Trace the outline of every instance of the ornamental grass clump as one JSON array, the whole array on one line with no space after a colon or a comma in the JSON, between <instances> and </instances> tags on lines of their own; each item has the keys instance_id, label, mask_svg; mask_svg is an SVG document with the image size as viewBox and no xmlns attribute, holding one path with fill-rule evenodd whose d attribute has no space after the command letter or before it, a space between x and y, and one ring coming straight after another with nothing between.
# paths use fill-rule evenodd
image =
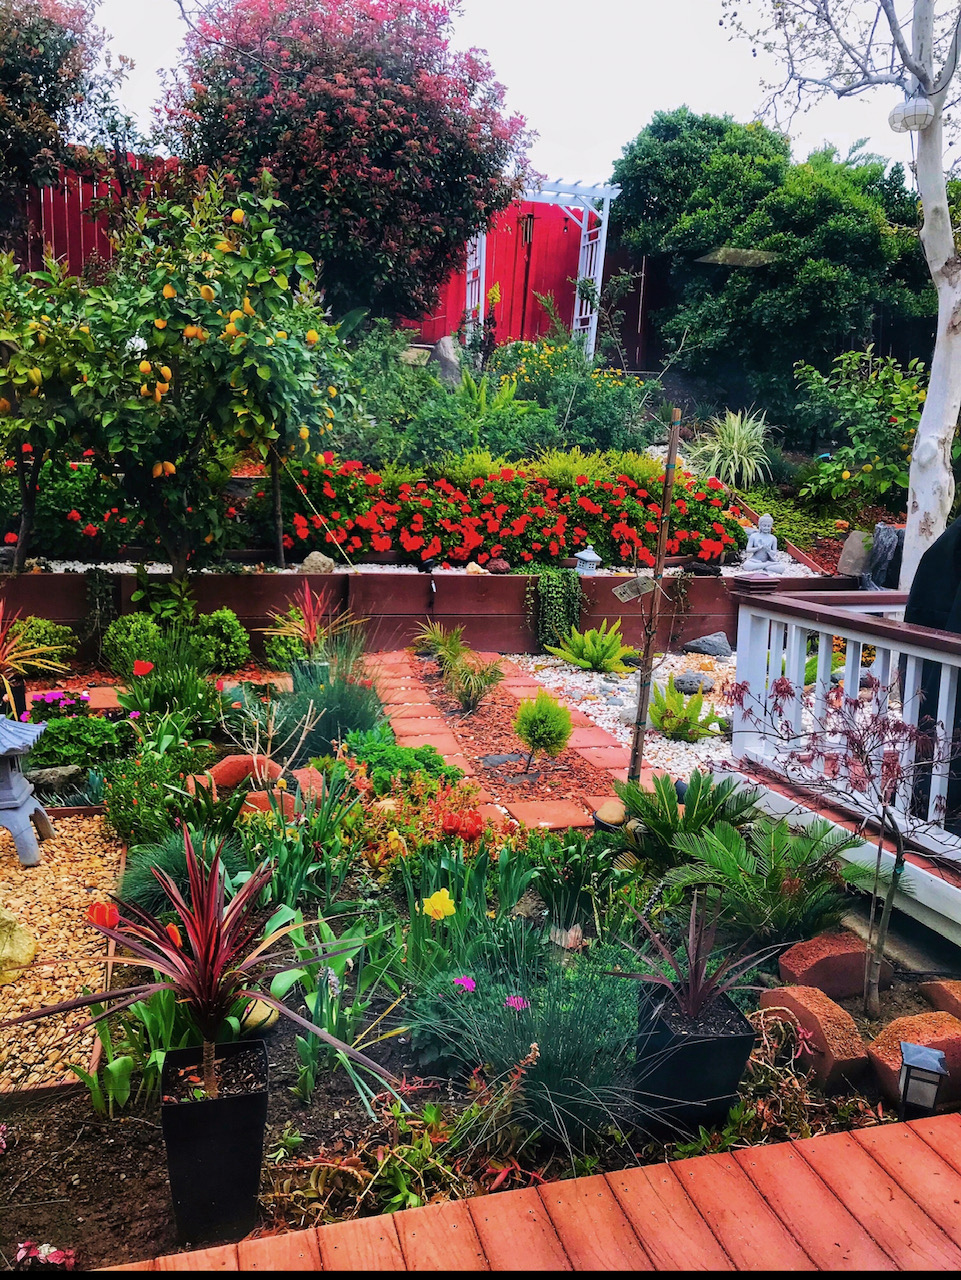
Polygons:
<instances>
[{"instance_id":1,"label":"ornamental grass clump","mask_svg":"<svg viewBox=\"0 0 961 1280\"><path fill-rule=\"evenodd\" d=\"M100 1005L84 1029L151 997L155 992L172 991L198 1032L203 1044L203 1086L209 1099L219 1095L215 1056L216 1037L250 1000L259 999L374 1074L386 1075L376 1063L286 1007L269 989L274 977L292 967L289 952L283 960L271 949L298 926L293 924L273 930L258 944L256 914L259 896L274 874L270 865L259 866L228 903L220 856L215 851L208 866L196 855L189 834L183 833L189 888L185 897L164 871L153 869L166 897L165 915L174 914L177 920L163 924L161 918L116 897L110 904L91 903L87 922L118 946L119 963L147 970L149 979L128 986L85 995L4 1021L0 1028L33 1022L55 1015ZM297 965L326 965L343 947L324 948L306 960L299 956ZM83 958L102 965L107 955Z\"/></svg>"},{"instance_id":2,"label":"ornamental grass clump","mask_svg":"<svg viewBox=\"0 0 961 1280\"><path fill-rule=\"evenodd\" d=\"M462 661L451 667L445 674L445 688L458 702L465 714L471 714L475 712L484 698L504 679L504 672L497 660L483 662L475 659Z\"/></svg>"},{"instance_id":3,"label":"ornamental grass clump","mask_svg":"<svg viewBox=\"0 0 961 1280\"><path fill-rule=\"evenodd\" d=\"M540 751L551 757L557 757L566 747L572 731L572 723L570 711L562 705L544 689L540 689L534 699L526 699L521 702L514 723L514 731L523 744L528 748L529 754L525 772L529 772L535 754Z\"/></svg>"}]
</instances>

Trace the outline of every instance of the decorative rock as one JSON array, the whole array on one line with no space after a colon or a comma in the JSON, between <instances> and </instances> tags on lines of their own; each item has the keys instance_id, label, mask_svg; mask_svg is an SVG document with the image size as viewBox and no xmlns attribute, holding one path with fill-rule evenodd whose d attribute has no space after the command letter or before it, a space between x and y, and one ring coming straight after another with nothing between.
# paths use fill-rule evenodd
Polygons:
<instances>
[{"instance_id":1,"label":"decorative rock","mask_svg":"<svg viewBox=\"0 0 961 1280\"><path fill-rule=\"evenodd\" d=\"M873 534L863 531L853 530L848 534L840 554L837 571L839 575L859 576L867 571L873 540Z\"/></svg>"},{"instance_id":2,"label":"decorative rock","mask_svg":"<svg viewBox=\"0 0 961 1280\"><path fill-rule=\"evenodd\" d=\"M457 347L452 336L445 335L435 343L428 358L428 364L438 364L437 377L445 386L455 389L461 385L462 379L462 371Z\"/></svg>"},{"instance_id":3,"label":"decorative rock","mask_svg":"<svg viewBox=\"0 0 961 1280\"><path fill-rule=\"evenodd\" d=\"M488 573L497 575L509 574L511 569L509 562L502 558L497 558L489 561L486 566Z\"/></svg>"},{"instance_id":4,"label":"decorative rock","mask_svg":"<svg viewBox=\"0 0 961 1280\"><path fill-rule=\"evenodd\" d=\"M616 799L609 799L598 807L594 816L602 822L615 826L622 826L626 819L628 813L623 803Z\"/></svg>"},{"instance_id":5,"label":"decorative rock","mask_svg":"<svg viewBox=\"0 0 961 1280\"><path fill-rule=\"evenodd\" d=\"M488 572L482 566L475 562L469 562L466 567L466 573L469 575L484 575Z\"/></svg>"},{"instance_id":6,"label":"decorative rock","mask_svg":"<svg viewBox=\"0 0 961 1280\"><path fill-rule=\"evenodd\" d=\"M209 774L194 774L189 775L185 778L184 787L188 794L195 795L198 789L209 790L211 795L212 800L217 801L218 797L216 785Z\"/></svg>"},{"instance_id":7,"label":"decorative rock","mask_svg":"<svg viewBox=\"0 0 961 1280\"><path fill-rule=\"evenodd\" d=\"M300 567L300 572L307 574L329 574L335 571L335 561L329 556L315 549L305 558Z\"/></svg>"},{"instance_id":8,"label":"decorative rock","mask_svg":"<svg viewBox=\"0 0 961 1280\"><path fill-rule=\"evenodd\" d=\"M927 982L920 984L918 990L925 1000L937 1010L947 1012L961 1019L961 980L942 980Z\"/></svg>"},{"instance_id":9,"label":"decorative rock","mask_svg":"<svg viewBox=\"0 0 961 1280\"><path fill-rule=\"evenodd\" d=\"M782 981L790 985L815 987L837 1001L863 992L866 949L865 942L853 934L841 931L825 933L791 947L780 956L779 969ZM881 972L881 988L892 985L893 972L889 963L882 961Z\"/></svg>"},{"instance_id":10,"label":"decorative rock","mask_svg":"<svg viewBox=\"0 0 961 1280\"><path fill-rule=\"evenodd\" d=\"M760 1008L785 1008L808 1037L801 1050L800 1057L802 1065L810 1067L819 1085L828 1091L842 1088L859 1077L868 1067L867 1051L851 1015L816 987L794 986L761 992Z\"/></svg>"},{"instance_id":11,"label":"decorative rock","mask_svg":"<svg viewBox=\"0 0 961 1280\"><path fill-rule=\"evenodd\" d=\"M24 775L28 781L41 788L48 791L60 791L68 784L78 779L83 771L79 765L65 765L31 770L24 770Z\"/></svg>"},{"instance_id":12,"label":"decorative rock","mask_svg":"<svg viewBox=\"0 0 961 1280\"><path fill-rule=\"evenodd\" d=\"M675 689L685 695L692 695L698 692L709 693L714 689L714 680L707 674L691 671L687 671L674 676L674 685Z\"/></svg>"},{"instance_id":13,"label":"decorative rock","mask_svg":"<svg viewBox=\"0 0 961 1280\"><path fill-rule=\"evenodd\" d=\"M682 646L682 653L696 653L716 657L726 658L731 656L733 651L724 632L720 631L691 640Z\"/></svg>"},{"instance_id":14,"label":"decorative rock","mask_svg":"<svg viewBox=\"0 0 961 1280\"><path fill-rule=\"evenodd\" d=\"M888 1024L868 1047L868 1054L883 1093L889 1100L897 1102L899 1095L899 1076L901 1065L900 1042L905 1041L940 1050L944 1053L949 1076L943 1080L939 1097L939 1105L956 1101L961 1097L961 1020L945 1010L898 1018Z\"/></svg>"},{"instance_id":15,"label":"decorative rock","mask_svg":"<svg viewBox=\"0 0 961 1280\"><path fill-rule=\"evenodd\" d=\"M270 813L279 805L285 817L293 816L296 811L296 804L294 795L289 792L276 789L272 792L262 791L252 791L247 795L241 812L259 812ZM270 802L273 797L273 806Z\"/></svg>"},{"instance_id":16,"label":"decorative rock","mask_svg":"<svg viewBox=\"0 0 961 1280\"><path fill-rule=\"evenodd\" d=\"M34 960L38 947L36 939L26 928L22 926L12 912L0 906L0 985L14 982L23 975L20 966L28 965Z\"/></svg>"},{"instance_id":17,"label":"decorative rock","mask_svg":"<svg viewBox=\"0 0 961 1280\"><path fill-rule=\"evenodd\" d=\"M243 754L230 754L214 764L209 771L215 784L222 789L229 789L239 785L251 777L260 780L266 777L277 779L283 771L280 766L266 757Z\"/></svg>"},{"instance_id":18,"label":"decorative rock","mask_svg":"<svg viewBox=\"0 0 961 1280\"><path fill-rule=\"evenodd\" d=\"M608 706L620 707L624 705L624 700L616 695L611 695L606 699Z\"/></svg>"},{"instance_id":19,"label":"decorative rock","mask_svg":"<svg viewBox=\"0 0 961 1280\"><path fill-rule=\"evenodd\" d=\"M293 771L293 777L299 787L304 797L313 796L322 797L326 784L325 774L313 767L306 767Z\"/></svg>"},{"instance_id":20,"label":"decorative rock","mask_svg":"<svg viewBox=\"0 0 961 1280\"><path fill-rule=\"evenodd\" d=\"M241 1019L241 1031L246 1034L270 1029L276 1024L279 1018L279 1010L259 999L253 999L246 1007Z\"/></svg>"}]
</instances>

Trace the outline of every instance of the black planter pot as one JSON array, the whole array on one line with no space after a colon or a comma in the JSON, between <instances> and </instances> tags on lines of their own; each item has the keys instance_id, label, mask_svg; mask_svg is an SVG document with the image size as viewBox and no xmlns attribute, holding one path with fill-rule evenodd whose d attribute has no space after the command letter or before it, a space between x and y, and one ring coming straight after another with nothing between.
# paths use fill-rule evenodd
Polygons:
<instances>
[{"instance_id":1,"label":"black planter pot","mask_svg":"<svg viewBox=\"0 0 961 1280\"><path fill-rule=\"evenodd\" d=\"M10 689L13 699L13 706L12 710L14 717L18 719L27 711L26 690L26 685L23 677L15 677L9 680Z\"/></svg>"},{"instance_id":2,"label":"black planter pot","mask_svg":"<svg viewBox=\"0 0 961 1280\"><path fill-rule=\"evenodd\" d=\"M194 1243L243 1238L256 1224L268 1100L268 1066L266 1046L259 1040L217 1045L216 1056L219 1061L241 1054L258 1055L254 1060L265 1085L251 1093L214 1099L162 1104L161 1115L171 1192L179 1240ZM162 1095L168 1095L173 1071L188 1067L201 1067L201 1049L193 1048L170 1051L164 1061Z\"/></svg>"},{"instance_id":3,"label":"black planter pot","mask_svg":"<svg viewBox=\"0 0 961 1280\"><path fill-rule=\"evenodd\" d=\"M728 1028L721 1034L713 1031L681 1033L671 1019L659 1011L660 1002L641 989L639 1007L639 1026L635 1067L643 1127L656 1136L668 1134L695 1134L699 1126L708 1127L723 1120L737 1100L737 1090L755 1042L755 1032L747 1020L726 996L720 1000L728 1014Z\"/></svg>"}]
</instances>

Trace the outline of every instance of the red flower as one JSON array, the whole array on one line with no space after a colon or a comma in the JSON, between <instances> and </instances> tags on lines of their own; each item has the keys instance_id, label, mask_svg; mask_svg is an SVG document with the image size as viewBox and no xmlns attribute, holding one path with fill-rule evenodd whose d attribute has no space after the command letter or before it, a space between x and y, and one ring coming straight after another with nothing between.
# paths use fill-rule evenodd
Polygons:
<instances>
[{"instance_id":1,"label":"red flower","mask_svg":"<svg viewBox=\"0 0 961 1280\"><path fill-rule=\"evenodd\" d=\"M21 448L23 454L29 454L33 452L33 446L29 443L24 443Z\"/></svg>"},{"instance_id":2,"label":"red flower","mask_svg":"<svg viewBox=\"0 0 961 1280\"><path fill-rule=\"evenodd\" d=\"M133 675L138 677L148 675L154 668L154 663L148 661L137 659L133 665Z\"/></svg>"},{"instance_id":3,"label":"red flower","mask_svg":"<svg viewBox=\"0 0 961 1280\"><path fill-rule=\"evenodd\" d=\"M442 817L441 825L444 835L451 836L457 836L461 830L461 822L460 815L452 812L445 812Z\"/></svg>"},{"instance_id":4,"label":"red flower","mask_svg":"<svg viewBox=\"0 0 961 1280\"><path fill-rule=\"evenodd\" d=\"M86 536L93 537L97 536L98 531L95 525L88 523L81 532Z\"/></svg>"},{"instance_id":5,"label":"red flower","mask_svg":"<svg viewBox=\"0 0 961 1280\"><path fill-rule=\"evenodd\" d=\"M14 544L18 541L18 535L13 532L8 532L4 537L4 542L9 545Z\"/></svg>"},{"instance_id":6,"label":"red flower","mask_svg":"<svg viewBox=\"0 0 961 1280\"><path fill-rule=\"evenodd\" d=\"M182 948L183 944L181 935L177 926L173 923L166 923L165 930L168 936L177 948Z\"/></svg>"},{"instance_id":7,"label":"red flower","mask_svg":"<svg viewBox=\"0 0 961 1280\"><path fill-rule=\"evenodd\" d=\"M722 482L715 477L713 477L707 481L707 488L716 491L724 489Z\"/></svg>"},{"instance_id":8,"label":"red flower","mask_svg":"<svg viewBox=\"0 0 961 1280\"><path fill-rule=\"evenodd\" d=\"M117 927L120 918L118 909L114 904L92 903L88 907L87 916L88 922L99 928L113 929Z\"/></svg>"}]
</instances>

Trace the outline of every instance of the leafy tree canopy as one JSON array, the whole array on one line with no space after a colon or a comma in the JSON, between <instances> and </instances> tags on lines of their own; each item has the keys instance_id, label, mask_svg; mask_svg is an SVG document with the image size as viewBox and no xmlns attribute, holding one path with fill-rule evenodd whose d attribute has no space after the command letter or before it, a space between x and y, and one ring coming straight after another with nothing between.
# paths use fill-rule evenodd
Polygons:
<instances>
[{"instance_id":1,"label":"leafy tree canopy","mask_svg":"<svg viewBox=\"0 0 961 1280\"><path fill-rule=\"evenodd\" d=\"M461 255L466 241L512 200L523 171L524 121L505 113L503 91L479 52L455 53L449 44L453 5L447 0L224 0L200 18L188 39L185 67L168 103L172 149L189 163L225 166L244 184L252 184L264 166L274 175L287 206L284 221L290 241L316 257L327 299L337 313L362 305L378 315L416 317L432 307L439 287Z\"/></svg>"},{"instance_id":2,"label":"leafy tree canopy","mask_svg":"<svg viewBox=\"0 0 961 1280\"><path fill-rule=\"evenodd\" d=\"M856 148L843 160L830 146L814 153L802 164L791 164L788 140L761 124L741 125L727 117L699 116L685 108L658 115L625 149L613 172L624 191L614 206L616 235L636 254L660 255L670 265L670 299L655 317L664 337L682 348L681 366L711 380L724 397L760 398L777 412L789 413L795 400L793 368L799 359L824 368L838 352L868 343L880 307L893 319L930 315L935 307L917 242L917 201L905 187L903 170ZM774 255L751 265L709 265L696 260L721 247L729 247Z\"/></svg>"}]
</instances>

